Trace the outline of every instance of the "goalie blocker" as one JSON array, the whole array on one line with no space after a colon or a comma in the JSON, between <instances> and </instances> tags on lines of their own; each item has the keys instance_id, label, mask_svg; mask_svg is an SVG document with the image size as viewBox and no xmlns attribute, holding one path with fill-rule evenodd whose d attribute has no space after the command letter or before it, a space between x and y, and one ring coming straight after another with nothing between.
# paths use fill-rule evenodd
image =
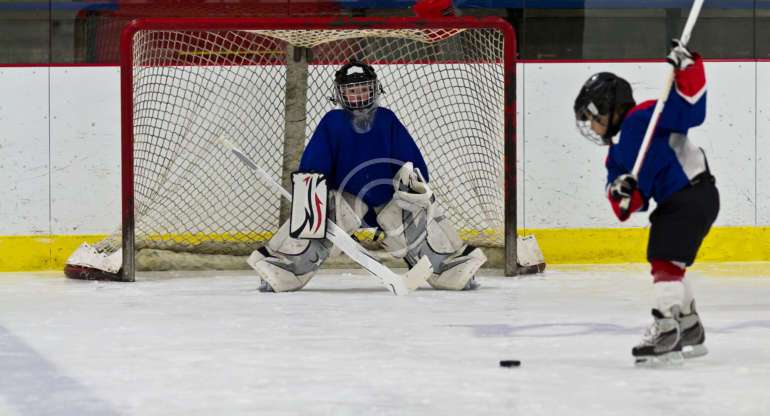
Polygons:
<instances>
[{"instance_id":1,"label":"goalie blocker","mask_svg":"<svg viewBox=\"0 0 770 416\"><path fill-rule=\"evenodd\" d=\"M322 239L326 237L326 223L328 216L328 194L327 183L325 175L318 173L312 173L294 172L292 176L293 190L290 226L290 237L297 239Z\"/></svg>"}]
</instances>

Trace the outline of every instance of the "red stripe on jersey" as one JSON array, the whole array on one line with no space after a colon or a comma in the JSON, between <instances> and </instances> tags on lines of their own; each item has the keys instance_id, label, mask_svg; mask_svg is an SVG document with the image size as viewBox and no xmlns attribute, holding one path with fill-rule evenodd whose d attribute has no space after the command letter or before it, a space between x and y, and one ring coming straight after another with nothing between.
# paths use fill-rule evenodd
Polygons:
<instances>
[{"instance_id":1,"label":"red stripe on jersey","mask_svg":"<svg viewBox=\"0 0 770 416\"><path fill-rule=\"evenodd\" d=\"M657 100L649 100L641 103L637 105L628 111L626 118L630 116L632 114L637 111L644 110L655 106Z\"/></svg>"}]
</instances>

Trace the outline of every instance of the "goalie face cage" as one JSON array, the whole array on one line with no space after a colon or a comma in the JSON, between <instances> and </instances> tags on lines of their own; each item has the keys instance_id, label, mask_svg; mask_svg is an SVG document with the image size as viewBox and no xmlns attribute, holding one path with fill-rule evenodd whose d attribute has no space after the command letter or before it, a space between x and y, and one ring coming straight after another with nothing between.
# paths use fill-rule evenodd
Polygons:
<instances>
[{"instance_id":1,"label":"goalie face cage","mask_svg":"<svg viewBox=\"0 0 770 416\"><path fill-rule=\"evenodd\" d=\"M253 174L214 141L224 134L287 188L307 139L324 114L335 106L328 100L336 69L354 57L374 66L384 90L381 105L392 109L411 133L426 158L437 199L457 227L463 239L478 246L504 247L506 275L516 274L515 103L514 32L508 23L498 18L446 17L439 18L169 19L135 20L121 33L122 152L122 231L98 244L97 249L108 252L123 247L123 265L119 280L134 281L136 250L147 249L216 255L246 255L267 241L288 213L288 206ZM187 268L162 261L152 269Z\"/></svg>"}]
</instances>

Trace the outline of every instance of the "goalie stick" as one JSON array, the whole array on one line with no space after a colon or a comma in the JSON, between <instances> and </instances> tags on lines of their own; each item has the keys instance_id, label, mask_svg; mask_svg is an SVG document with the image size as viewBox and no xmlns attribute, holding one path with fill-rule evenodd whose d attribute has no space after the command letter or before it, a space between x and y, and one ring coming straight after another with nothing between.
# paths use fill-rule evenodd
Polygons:
<instances>
[{"instance_id":1,"label":"goalie stick","mask_svg":"<svg viewBox=\"0 0 770 416\"><path fill-rule=\"evenodd\" d=\"M665 82L663 90L655 106L638 154L631 173L634 178L638 178L639 173L650 145L652 137L674 82L675 76L675 69L672 67ZM692 30L696 22L703 4L704 0L694 0L691 10L680 38L681 44L688 45ZM620 208L624 214L628 212L631 200L629 197L621 201Z\"/></svg>"},{"instance_id":2,"label":"goalie stick","mask_svg":"<svg viewBox=\"0 0 770 416\"><path fill-rule=\"evenodd\" d=\"M411 290L415 290L420 284L424 283L433 272L431 264L428 258L424 256L403 276L397 274L382 264L370 253L364 248L353 240L354 239L333 222L328 219L327 224L327 238L343 252L369 272L378 278L387 289L396 295L406 295ZM253 171L268 185L283 197L291 201L293 197L266 172L255 163L242 151L238 148L223 135L218 137L216 141L229 150L245 165Z\"/></svg>"}]
</instances>

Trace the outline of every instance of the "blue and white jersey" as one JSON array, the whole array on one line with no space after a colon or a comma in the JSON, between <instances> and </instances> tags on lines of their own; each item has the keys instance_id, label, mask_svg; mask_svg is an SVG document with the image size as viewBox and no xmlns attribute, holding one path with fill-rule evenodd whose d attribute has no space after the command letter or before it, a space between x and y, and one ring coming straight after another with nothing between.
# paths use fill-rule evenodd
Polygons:
<instances>
[{"instance_id":1,"label":"blue and white jersey","mask_svg":"<svg viewBox=\"0 0 770 416\"><path fill-rule=\"evenodd\" d=\"M676 70L675 83L660 116L647 153L638 176L638 187L644 202L643 211L647 208L649 199L652 198L659 204L665 201L674 193L686 187L695 176L707 170L705 157L701 149L690 141L687 136L688 130L703 123L705 118L706 100L705 74L701 57L694 53L694 63L683 70ZM605 163L607 170L607 187L619 175L631 172L653 112L657 100L651 100L639 104L628 112L622 123L618 143L611 146Z\"/></svg>"},{"instance_id":2,"label":"blue and white jersey","mask_svg":"<svg viewBox=\"0 0 770 416\"><path fill-rule=\"evenodd\" d=\"M419 149L410 134L392 111L386 108L381 107L377 109L371 130L365 133L356 133L351 125L350 115L347 111L340 109L330 111L321 120L304 151L300 162L299 171L324 173L327 177L329 189L341 190L358 196L370 207L380 206L391 200L393 193L393 178L403 163L411 162L419 169L426 181L429 179L427 166Z\"/></svg>"}]
</instances>

